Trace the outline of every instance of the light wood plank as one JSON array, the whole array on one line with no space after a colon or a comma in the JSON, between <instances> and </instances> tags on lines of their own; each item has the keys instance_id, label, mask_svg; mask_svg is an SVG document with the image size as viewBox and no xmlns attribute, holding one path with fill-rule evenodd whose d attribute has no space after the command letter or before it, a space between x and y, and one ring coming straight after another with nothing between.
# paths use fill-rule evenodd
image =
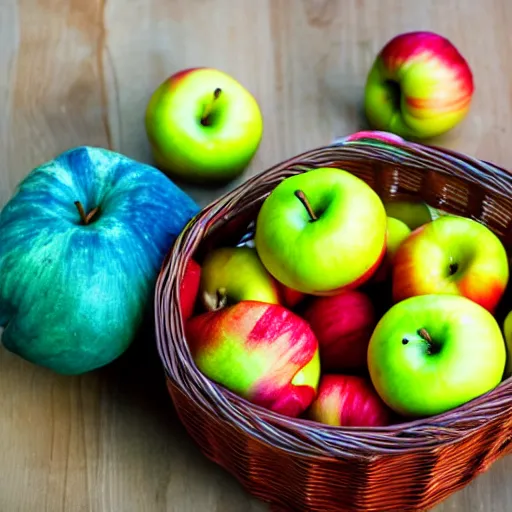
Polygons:
<instances>
[{"instance_id":1,"label":"light wood plank","mask_svg":"<svg viewBox=\"0 0 512 512\"><path fill-rule=\"evenodd\" d=\"M3 165L0 174L0 206L5 203L17 183L31 168L73 145L89 144L110 147L143 161L151 161L143 124L144 110L152 90L171 73L187 66L204 65L221 68L236 77L256 95L265 117L265 134L260 150L242 178L216 192L186 187L202 205L247 177L293 155L367 126L361 114L362 86L377 49L396 33L419 28L437 30L450 37L469 59L478 85L472 112L460 128L435 142L512 167L512 100L509 26L512 22L512 4L506 0L482 2L427 0L422 2L354 0L66 0L3 0L0 6L0 143ZM152 337L142 337L127 355L112 366L83 377L65 378L32 366L0 349L0 452L3 456L0 472L0 510L27 512L51 511L140 512L264 511L268 508L247 495L233 479L202 456L176 418L162 380ZM512 494L507 484L512 467L509 457L437 508L437 512L500 512L512 509Z\"/></svg>"}]
</instances>

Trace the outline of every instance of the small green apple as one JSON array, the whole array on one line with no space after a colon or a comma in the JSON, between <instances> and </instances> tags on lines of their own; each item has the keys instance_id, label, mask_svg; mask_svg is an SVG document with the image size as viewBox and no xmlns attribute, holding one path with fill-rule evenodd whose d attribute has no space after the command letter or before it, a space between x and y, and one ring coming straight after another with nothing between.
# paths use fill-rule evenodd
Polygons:
<instances>
[{"instance_id":1,"label":"small green apple","mask_svg":"<svg viewBox=\"0 0 512 512\"><path fill-rule=\"evenodd\" d=\"M387 222L387 255L391 262L402 242L411 234L411 229L403 222L399 220L392 217L388 217Z\"/></svg>"},{"instance_id":2,"label":"small green apple","mask_svg":"<svg viewBox=\"0 0 512 512\"><path fill-rule=\"evenodd\" d=\"M490 312L465 297L453 295L425 295L409 298L395 305L382 317L374 331L368 347L367 361L371 379L379 395L396 412L407 417L424 417L442 413L459 406L495 388L501 381L504 372L506 359L505 343L499 325Z\"/></svg>"},{"instance_id":3,"label":"small green apple","mask_svg":"<svg viewBox=\"0 0 512 512\"><path fill-rule=\"evenodd\" d=\"M226 182L240 175L247 166L259 147L263 131L263 121L259 105L251 93L232 77L221 71L209 68L191 68L178 72L162 83L152 95L147 107L145 121L146 130L157 165L172 176L186 182L205 184L213 184Z\"/></svg>"},{"instance_id":4,"label":"small green apple","mask_svg":"<svg viewBox=\"0 0 512 512\"><path fill-rule=\"evenodd\" d=\"M388 216L401 221L407 225L412 230L414 230L422 225L427 223L433 220L432 212L427 204L421 201L407 200L393 200L389 201L385 201L384 204L385 209Z\"/></svg>"},{"instance_id":5,"label":"small green apple","mask_svg":"<svg viewBox=\"0 0 512 512\"><path fill-rule=\"evenodd\" d=\"M280 282L293 289L310 295L332 295L347 287L355 287L369 279L379 266L385 253L386 229L386 213L381 200L374 190L363 180L346 171L335 168L320 168L286 178L278 184L264 201L256 220L255 245L261 260L270 273Z\"/></svg>"},{"instance_id":6,"label":"small green apple","mask_svg":"<svg viewBox=\"0 0 512 512\"><path fill-rule=\"evenodd\" d=\"M208 254L203 262L202 267L199 295L206 309L210 311L245 300L250 300L276 304L280 304L280 290L278 284L261 262L254 248L245 247L224 247L215 249Z\"/></svg>"}]
</instances>

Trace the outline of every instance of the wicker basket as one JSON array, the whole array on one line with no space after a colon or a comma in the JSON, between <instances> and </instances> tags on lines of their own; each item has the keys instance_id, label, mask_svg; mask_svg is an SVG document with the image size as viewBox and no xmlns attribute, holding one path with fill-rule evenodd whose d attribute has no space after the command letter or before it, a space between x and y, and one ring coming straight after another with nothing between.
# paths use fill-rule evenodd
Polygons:
<instances>
[{"instance_id":1,"label":"wicker basket","mask_svg":"<svg viewBox=\"0 0 512 512\"><path fill-rule=\"evenodd\" d=\"M271 504L273 511L373 511L398 512L428 510L468 483L499 458L512 450L512 379L508 379L491 392L450 412L423 420L399 424L384 428L342 428L326 426L300 419L290 419L253 405L208 380L196 369L188 350L178 303L178 290L187 260L192 255L200 259L212 247L237 243L246 232L266 196L283 178L323 166L343 168L364 179L384 200L403 195L413 195L440 209L479 220L491 228L504 242L508 251L512 250L512 175L493 165L448 150L411 143L382 132L360 132L328 146L304 153L250 179L200 212L181 233L163 265L157 284L155 300L158 349L167 375L168 388L182 422L203 453L236 477L251 494Z\"/></svg>"}]
</instances>

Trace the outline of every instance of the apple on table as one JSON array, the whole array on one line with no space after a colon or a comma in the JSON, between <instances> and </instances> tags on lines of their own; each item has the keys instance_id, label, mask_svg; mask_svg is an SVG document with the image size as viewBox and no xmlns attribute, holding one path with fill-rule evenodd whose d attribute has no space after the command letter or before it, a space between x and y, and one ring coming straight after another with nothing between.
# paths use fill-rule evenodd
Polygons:
<instances>
[{"instance_id":1,"label":"apple on table","mask_svg":"<svg viewBox=\"0 0 512 512\"><path fill-rule=\"evenodd\" d=\"M154 285L163 260L175 238L198 209L196 203L158 170L106 149L78 146L31 171L21 183L0 214L0 265L2 272L0 283L0 325L4 327L2 342L8 350L31 362L64 374L81 374L108 364L122 354L132 342L152 301Z\"/></svg>"},{"instance_id":2,"label":"apple on table","mask_svg":"<svg viewBox=\"0 0 512 512\"><path fill-rule=\"evenodd\" d=\"M239 176L248 165L259 147L263 132L263 119L258 103L252 94L231 76L219 70L205 67L183 69L169 77L153 93L146 108L145 125L147 134L157 166L173 177L182 181L196 184L213 185L224 183Z\"/></svg>"},{"instance_id":3,"label":"apple on table","mask_svg":"<svg viewBox=\"0 0 512 512\"><path fill-rule=\"evenodd\" d=\"M335 168L318 168L285 179L276 186L262 204L256 220L255 246L262 263L278 281L295 290L312 295L333 295L347 287L356 287L369 279L377 269L385 255L386 229L386 214L381 199L367 183L349 172Z\"/></svg>"},{"instance_id":4,"label":"apple on table","mask_svg":"<svg viewBox=\"0 0 512 512\"><path fill-rule=\"evenodd\" d=\"M505 367L506 357L505 343L499 325L490 312L466 297L455 295L422 295L406 299L393 306L380 320L374 331L368 347L368 367L371 380L378 394L389 407L403 417L427 417L445 412L461 405L495 388L501 382Z\"/></svg>"},{"instance_id":5,"label":"apple on table","mask_svg":"<svg viewBox=\"0 0 512 512\"><path fill-rule=\"evenodd\" d=\"M398 35L387 42L376 58L367 78L364 95L366 116L372 128L391 132L404 137L420 138L430 138L446 132L462 121L469 111L474 91L473 76L468 62L448 39L436 33L425 31L415 31Z\"/></svg>"}]
</instances>

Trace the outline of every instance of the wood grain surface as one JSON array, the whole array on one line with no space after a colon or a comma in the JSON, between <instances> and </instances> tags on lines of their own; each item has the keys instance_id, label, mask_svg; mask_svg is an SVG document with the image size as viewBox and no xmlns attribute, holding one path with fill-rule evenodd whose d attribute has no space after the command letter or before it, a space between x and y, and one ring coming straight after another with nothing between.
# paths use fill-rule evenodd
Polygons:
<instances>
[{"instance_id":1,"label":"wood grain surface","mask_svg":"<svg viewBox=\"0 0 512 512\"><path fill-rule=\"evenodd\" d=\"M450 37L468 59L475 74L476 92L471 113L462 126L435 142L512 168L512 37L512 2L508 0L381 0L0 0L0 206L6 202L18 181L34 167L73 145L92 144L114 149L139 160L151 162L143 124L144 108L153 89L171 73L194 64L218 67L235 76L257 96L265 119L265 136L257 155L242 179L295 154L366 126L360 110L365 76L379 48L393 35L411 29L431 29ZM2 349L0 354L0 508L1 512L247 512L266 511L267 507L248 496L232 478L203 457L181 427L165 389L149 326L147 336L142 336L124 357L103 370L75 378L58 376L24 362ZM435 512L504 512L512 509L512 459L503 459L472 484L438 507ZM236 183L214 191L186 188L203 205Z\"/></svg>"}]
</instances>

